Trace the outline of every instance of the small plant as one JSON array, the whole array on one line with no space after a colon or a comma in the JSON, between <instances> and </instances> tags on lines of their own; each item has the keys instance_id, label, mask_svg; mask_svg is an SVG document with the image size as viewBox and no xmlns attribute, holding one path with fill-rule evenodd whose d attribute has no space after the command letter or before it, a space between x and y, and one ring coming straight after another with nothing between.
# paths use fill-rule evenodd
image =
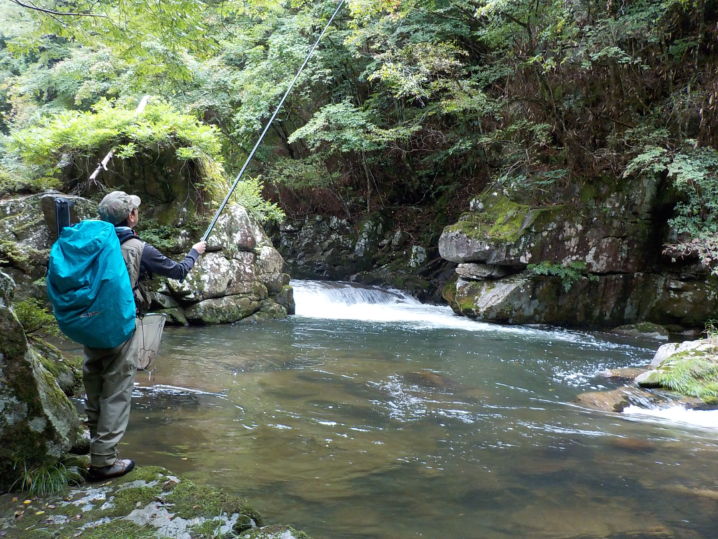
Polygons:
<instances>
[{"instance_id":1,"label":"small plant","mask_svg":"<svg viewBox=\"0 0 718 539\"><path fill-rule=\"evenodd\" d=\"M574 284L583 278L587 278L590 281L597 281L599 277L588 273L586 263L582 261L576 261L566 264L558 264L548 261L544 261L538 264L530 264L526 267L531 273L535 275L554 276L559 278L561 282L563 290L567 292L572 288Z\"/></svg>"},{"instance_id":2,"label":"small plant","mask_svg":"<svg viewBox=\"0 0 718 539\"><path fill-rule=\"evenodd\" d=\"M705 324L705 329L706 337L710 340L712 344L718 345L718 320L708 320Z\"/></svg>"},{"instance_id":3,"label":"small plant","mask_svg":"<svg viewBox=\"0 0 718 539\"><path fill-rule=\"evenodd\" d=\"M38 299L30 298L14 304L13 309L24 330L26 335L33 337L36 333L40 332L46 335L55 335L59 334L59 328L54 317Z\"/></svg>"},{"instance_id":4,"label":"small plant","mask_svg":"<svg viewBox=\"0 0 718 539\"><path fill-rule=\"evenodd\" d=\"M59 461L42 463L38 465L30 466L24 462L15 465L19 470L19 477L11 489L17 489L32 496L45 496L59 494L65 491L66 487L71 484L80 484L84 480L80 471L82 467L77 459L70 458Z\"/></svg>"}]
</instances>

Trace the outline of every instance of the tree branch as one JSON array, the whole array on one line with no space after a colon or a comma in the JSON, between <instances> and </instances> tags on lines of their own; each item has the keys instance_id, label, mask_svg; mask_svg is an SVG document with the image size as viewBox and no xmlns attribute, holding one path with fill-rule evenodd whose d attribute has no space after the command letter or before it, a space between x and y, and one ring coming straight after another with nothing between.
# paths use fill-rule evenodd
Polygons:
<instances>
[{"instance_id":1,"label":"tree branch","mask_svg":"<svg viewBox=\"0 0 718 539\"><path fill-rule=\"evenodd\" d=\"M43 8L35 5L31 3L25 3L19 0L10 0L23 8L34 10L43 13L52 15L67 16L76 16L97 17L101 17L105 18L105 15L101 15L90 13L59 12L59 11Z\"/></svg>"}]
</instances>

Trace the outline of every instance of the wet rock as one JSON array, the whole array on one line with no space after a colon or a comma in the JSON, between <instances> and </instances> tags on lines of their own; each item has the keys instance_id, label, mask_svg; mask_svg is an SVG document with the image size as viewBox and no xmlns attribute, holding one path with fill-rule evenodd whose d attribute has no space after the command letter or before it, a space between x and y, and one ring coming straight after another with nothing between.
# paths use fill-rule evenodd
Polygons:
<instances>
[{"instance_id":1,"label":"wet rock","mask_svg":"<svg viewBox=\"0 0 718 539\"><path fill-rule=\"evenodd\" d=\"M652 395L637 388L627 387L622 387L611 391L600 391L583 393L577 396L575 402L579 405L598 410L608 412L621 412L627 407L631 405L644 405L652 403L656 398Z\"/></svg>"},{"instance_id":2,"label":"wet rock","mask_svg":"<svg viewBox=\"0 0 718 539\"><path fill-rule=\"evenodd\" d=\"M261 302L259 298L242 295L237 295L218 298L209 299L193 304L185 309L184 313L188 321L192 323L205 324L219 324L236 322L252 315L258 311L261 306Z\"/></svg>"},{"instance_id":3,"label":"wet rock","mask_svg":"<svg viewBox=\"0 0 718 539\"><path fill-rule=\"evenodd\" d=\"M615 382L632 382L640 375L647 371L649 367L630 367L628 368L612 369L601 372L599 375Z\"/></svg>"},{"instance_id":4,"label":"wet rock","mask_svg":"<svg viewBox=\"0 0 718 539\"><path fill-rule=\"evenodd\" d=\"M344 279L360 270L356 253L357 233L347 220L334 217L311 216L302 220L284 223L279 227L278 248L288 262L289 272L296 278Z\"/></svg>"},{"instance_id":5,"label":"wet rock","mask_svg":"<svg viewBox=\"0 0 718 539\"><path fill-rule=\"evenodd\" d=\"M155 312L167 315L167 322L169 325L173 325L188 326L189 322L185 315L184 310L178 307L173 308L168 308L155 310Z\"/></svg>"},{"instance_id":6,"label":"wet rock","mask_svg":"<svg viewBox=\"0 0 718 539\"><path fill-rule=\"evenodd\" d=\"M685 271L691 264L666 263L660 256L661 242L652 231L656 230L654 204L664 204L657 199L658 178L647 178L629 189L624 184L607 182L599 187L576 186L582 202L569 205L533 206L517 202L497 193L485 193L472 202L473 210L462 215L457 222L445 228L439 240L439 254L446 260L458 263L458 280L444 288L443 295L458 314L501 323L544 323L583 327L612 327L648 320L657 324L674 324L685 327L701 327L718 313L718 280L705 272ZM542 264L544 271L515 276L532 264ZM486 267L502 267L509 275L492 274ZM655 327L656 338L665 338L666 332ZM579 272L574 268L577 261L584 265Z\"/></svg>"}]
</instances>

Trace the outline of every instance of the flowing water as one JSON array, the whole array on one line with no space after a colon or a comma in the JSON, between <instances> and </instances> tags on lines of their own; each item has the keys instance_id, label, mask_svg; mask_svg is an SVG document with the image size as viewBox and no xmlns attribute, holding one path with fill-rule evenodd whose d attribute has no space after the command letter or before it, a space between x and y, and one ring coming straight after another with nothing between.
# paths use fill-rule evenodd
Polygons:
<instances>
[{"instance_id":1,"label":"flowing water","mask_svg":"<svg viewBox=\"0 0 718 539\"><path fill-rule=\"evenodd\" d=\"M704 429L669 418L599 413L571 404L579 392L613 387L596 374L605 369L647 364L659 343L624 340L612 336L544 328L489 325L454 316L447 307L425 306L399 293L336 283L294 282L297 315L286 320L250 325L166 329L155 372L139 374L130 427L121 451L145 465L155 464L246 496L268 521L292 524L315 537L399 538L404 537L711 537L716 535L718 435L714 420Z\"/></svg>"}]
</instances>

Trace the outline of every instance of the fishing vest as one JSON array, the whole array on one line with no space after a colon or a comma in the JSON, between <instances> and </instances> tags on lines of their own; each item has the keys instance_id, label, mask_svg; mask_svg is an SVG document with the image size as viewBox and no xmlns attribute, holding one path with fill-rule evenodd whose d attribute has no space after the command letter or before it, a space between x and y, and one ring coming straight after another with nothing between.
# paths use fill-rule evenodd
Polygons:
<instances>
[{"instance_id":1,"label":"fishing vest","mask_svg":"<svg viewBox=\"0 0 718 539\"><path fill-rule=\"evenodd\" d=\"M143 314L150 310L151 303L151 296L146 287L139 281L140 274L141 258L145 243L137 238L132 237L121 244L122 255L129 275L138 314Z\"/></svg>"}]
</instances>

